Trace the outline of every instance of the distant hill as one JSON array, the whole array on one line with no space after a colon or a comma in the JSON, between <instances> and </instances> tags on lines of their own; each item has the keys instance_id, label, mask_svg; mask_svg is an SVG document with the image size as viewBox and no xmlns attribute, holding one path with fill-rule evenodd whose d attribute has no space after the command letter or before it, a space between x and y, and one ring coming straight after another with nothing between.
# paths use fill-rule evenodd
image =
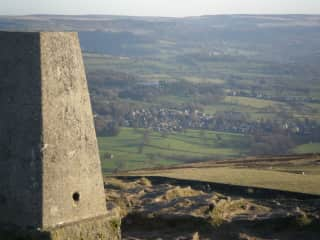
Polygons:
<instances>
[{"instance_id":1,"label":"distant hill","mask_svg":"<svg viewBox=\"0 0 320 240\"><path fill-rule=\"evenodd\" d=\"M105 53L122 56L157 55L160 51L168 49L177 50L193 47L200 47L233 48L241 49L245 51L254 49L254 54L259 56L263 55L265 59L269 58L284 61L290 61L300 58L319 56L320 39L320 15L228 15L206 16L179 18L145 17L114 16L104 15L88 15L74 16L52 15L32 15L14 17L4 16L0 17L0 30L7 30L32 31L36 30L55 31L79 31L82 46L85 51L99 53ZM159 44L165 41L167 45ZM168 43L173 43L174 47Z\"/></svg>"}]
</instances>

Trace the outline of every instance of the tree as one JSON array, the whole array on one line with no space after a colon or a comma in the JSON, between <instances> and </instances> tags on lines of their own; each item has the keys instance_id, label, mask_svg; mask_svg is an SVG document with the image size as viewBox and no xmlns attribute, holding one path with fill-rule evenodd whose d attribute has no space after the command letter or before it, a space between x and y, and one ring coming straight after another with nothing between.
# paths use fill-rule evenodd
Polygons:
<instances>
[{"instance_id":1,"label":"tree","mask_svg":"<svg viewBox=\"0 0 320 240\"><path fill-rule=\"evenodd\" d=\"M147 129L146 128L143 134L143 143L147 145L150 143L150 131Z\"/></svg>"},{"instance_id":2,"label":"tree","mask_svg":"<svg viewBox=\"0 0 320 240\"><path fill-rule=\"evenodd\" d=\"M115 170L113 171L118 172L122 170L126 170L127 166L127 162L123 160L117 160L115 163Z\"/></svg>"},{"instance_id":3,"label":"tree","mask_svg":"<svg viewBox=\"0 0 320 240\"><path fill-rule=\"evenodd\" d=\"M251 154L256 155L278 154L276 155L286 154L290 152L290 151L295 145L294 141L288 136L280 134L276 134L272 133L274 134L263 134L265 135L256 134L254 137L254 141L252 141L252 145L250 146L251 150Z\"/></svg>"},{"instance_id":4,"label":"tree","mask_svg":"<svg viewBox=\"0 0 320 240\"><path fill-rule=\"evenodd\" d=\"M142 143L141 142L138 146L138 154L142 154L144 149L144 144Z\"/></svg>"},{"instance_id":5,"label":"tree","mask_svg":"<svg viewBox=\"0 0 320 240\"><path fill-rule=\"evenodd\" d=\"M138 146L138 153L141 154L142 154L144 149L145 145L148 145L150 142L150 131L147 129L146 128L143 132L141 143Z\"/></svg>"},{"instance_id":6,"label":"tree","mask_svg":"<svg viewBox=\"0 0 320 240\"><path fill-rule=\"evenodd\" d=\"M97 135L103 137L101 136L106 136L106 132L105 132L107 124L106 120L104 120L101 116L100 118L99 116L94 119L95 121L95 127Z\"/></svg>"},{"instance_id":7,"label":"tree","mask_svg":"<svg viewBox=\"0 0 320 240\"><path fill-rule=\"evenodd\" d=\"M207 138L206 131L203 129L202 128L199 132L199 135L200 139L203 143L204 145L207 141Z\"/></svg>"},{"instance_id":8,"label":"tree","mask_svg":"<svg viewBox=\"0 0 320 240\"><path fill-rule=\"evenodd\" d=\"M146 162L148 166L153 166L155 165L156 155L157 154L151 153L147 153L149 154L145 154L147 155L147 159Z\"/></svg>"},{"instance_id":9,"label":"tree","mask_svg":"<svg viewBox=\"0 0 320 240\"><path fill-rule=\"evenodd\" d=\"M109 136L118 136L120 132L120 128L118 123L114 121L112 122L110 122L107 126L107 127L105 131L108 137Z\"/></svg>"}]
</instances>

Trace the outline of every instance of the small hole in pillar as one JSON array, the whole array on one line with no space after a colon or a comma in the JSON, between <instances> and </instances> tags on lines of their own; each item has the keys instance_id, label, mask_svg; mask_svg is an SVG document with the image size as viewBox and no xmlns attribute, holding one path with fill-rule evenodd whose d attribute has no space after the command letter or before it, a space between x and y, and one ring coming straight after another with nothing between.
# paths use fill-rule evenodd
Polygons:
<instances>
[{"instance_id":1,"label":"small hole in pillar","mask_svg":"<svg viewBox=\"0 0 320 240\"><path fill-rule=\"evenodd\" d=\"M80 201L80 196L79 192L74 192L72 196L72 197L74 201L75 203L76 201L76 203Z\"/></svg>"}]
</instances>

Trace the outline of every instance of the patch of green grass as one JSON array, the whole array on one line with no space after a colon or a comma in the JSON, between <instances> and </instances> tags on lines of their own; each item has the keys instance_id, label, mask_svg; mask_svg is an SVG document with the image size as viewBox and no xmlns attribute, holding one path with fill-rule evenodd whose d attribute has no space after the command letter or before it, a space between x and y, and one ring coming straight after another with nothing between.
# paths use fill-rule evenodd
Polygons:
<instances>
[{"instance_id":1,"label":"patch of green grass","mask_svg":"<svg viewBox=\"0 0 320 240\"><path fill-rule=\"evenodd\" d=\"M230 103L256 108L263 108L272 106L276 106L276 104L280 104L278 102L267 100L260 99L254 98L244 97L232 96L228 96L225 98L225 102Z\"/></svg>"},{"instance_id":2,"label":"patch of green grass","mask_svg":"<svg viewBox=\"0 0 320 240\"><path fill-rule=\"evenodd\" d=\"M297 146L293 151L296 153L302 154L307 153L320 153L320 143L311 143L309 144L305 144Z\"/></svg>"},{"instance_id":3,"label":"patch of green grass","mask_svg":"<svg viewBox=\"0 0 320 240\"><path fill-rule=\"evenodd\" d=\"M156 103L163 104L171 104L169 103L176 104L181 104L189 102L192 99L189 99L185 97L169 95L163 95L161 96L156 99Z\"/></svg>"},{"instance_id":4,"label":"patch of green grass","mask_svg":"<svg viewBox=\"0 0 320 240\"><path fill-rule=\"evenodd\" d=\"M115 137L102 137L98 138L102 166L105 171L110 171L116 168L129 169L135 169L159 166L163 166L181 163L195 159L220 158L234 157L239 156L248 150L241 145L249 138L245 136L238 134L223 133L208 131L189 130L185 132L169 134L163 137L160 132L150 131L149 136L149 141L145 145L141 151L140 147L143 141L143 129L122 128L119 135ZM107 159L104 154L108 152L112 154L114 158Z\"/></svg>"},{"instance_id":5,"label":"patch of green grass","mask_svg":"<svg viewBox=\"0 0 320 240\"><path fill-rule=\"evenodd\" d=\"M237 112L241 112L248 115L250 119L257 119L262 118L266 119L270 117L271 117L269 113L262 112L262 111L258 109L251 106L247 106L225 102L222 102L218 103L214 103L211 105L203 106L204 110L205 113L213 115L218 112L232 112L230 111Z\"/></svg>"},{"instance_id":6,"label":"patch of green grass","mask_svg":"<svg viewBox=\"0 0 320 240\"><path fill-rule=\"evenodd\" d=\"M185 76L187 77L182 77L186 80L190 82L197 83L210 83L219 85L227 83L226 82L226 81L221 79L215 78L208 78L193 76Z\"/></svg>"}]
</instances>

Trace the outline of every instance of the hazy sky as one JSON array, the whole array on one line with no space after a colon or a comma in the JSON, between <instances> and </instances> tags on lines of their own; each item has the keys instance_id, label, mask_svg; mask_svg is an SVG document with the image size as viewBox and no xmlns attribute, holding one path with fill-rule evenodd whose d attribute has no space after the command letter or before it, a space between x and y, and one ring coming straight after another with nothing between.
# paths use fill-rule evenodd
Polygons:
<instances>
[{"instance_id":1,"label":"hazy sky","mask_svg":"<svg viewBox=\"0 0 320 240\"><path fill-rule=\"evenodd\" d=\"M244 13L267 14L265 13L282 14L298 13L309 14L320 14L320 0L0 0L0 15L7 15L36 14L108 14L125 15L148 16L193 16L211 14L223 14Z\"/></svg>"}]
</instances>

